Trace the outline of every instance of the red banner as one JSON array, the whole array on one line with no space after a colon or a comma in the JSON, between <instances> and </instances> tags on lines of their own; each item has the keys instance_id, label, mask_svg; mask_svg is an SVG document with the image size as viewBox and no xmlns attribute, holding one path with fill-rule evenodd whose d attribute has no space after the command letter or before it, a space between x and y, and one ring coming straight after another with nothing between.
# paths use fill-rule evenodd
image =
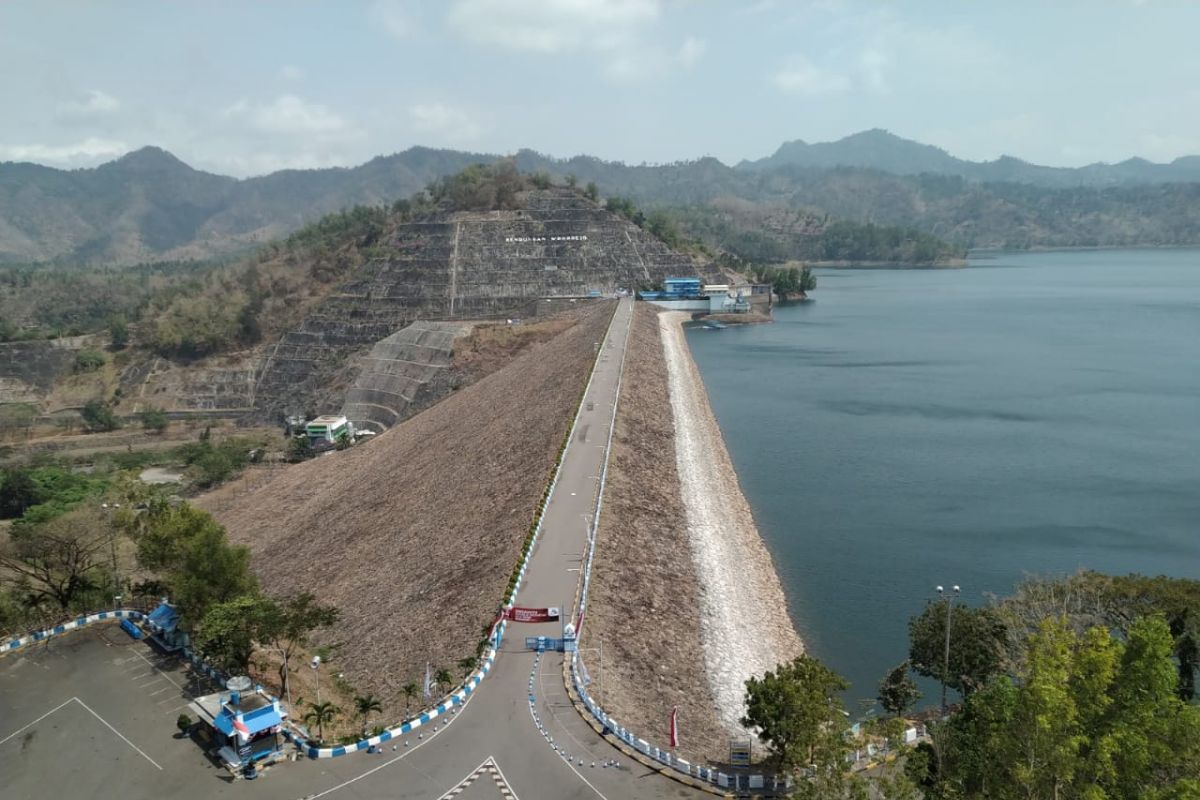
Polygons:
<instances>
[{"instance_id":1,"label":"red banner","mask_svg":"<svg viewBox=\"0 0 1200 800\"><path fill-rule=\"evenodd\" d=\"M542 608L514 607L504 609L503 618L515 622L537 623L557 621L561 618L558 607Z\"/></svg>"}]
</instances>

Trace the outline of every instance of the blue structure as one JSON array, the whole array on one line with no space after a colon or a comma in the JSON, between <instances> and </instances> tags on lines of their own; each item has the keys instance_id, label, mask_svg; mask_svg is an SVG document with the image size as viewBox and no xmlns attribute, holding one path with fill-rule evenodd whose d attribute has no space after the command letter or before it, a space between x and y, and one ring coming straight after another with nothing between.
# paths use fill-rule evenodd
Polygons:
<instances>
[{"instance_id":1,"label":"blue structure","mask_svg":"<svg viewBox=\"0 0 1200 800\"><path fill-rule=\"evenodd\" d=\"M692 278L672 277L664 279L663 284L664 290L662 294L662 299L680 299L697 298L702 296L702 284L700 278Z\"/></svg>"},{"instance_id":2,"label":"blue structure","mask_svg":"<svg viewBox=\"0 0 1200 800\"><path fill-rule=\"evenodd\" d=\"M188 646L189 642L187 634L178 628L179 616L177 609L172 605L164 600L155 610L145 617L145 621L152 633L150 639L167 652L175 652Z\"/></svg>"},{"instance_id":3,"label":"blue structure","mask_svg":"<svg viewBox=\"0 0 1200 800\"><path fill-rule=\"evenodd\" d=\"M284 742L281 732L285 714L278 700L258 691L231 691L198 698L189 705L196 714L213 729L214 753L225 763L231 766L242 766L268 758L279 758Z\"/></svg>"}]
</instances>

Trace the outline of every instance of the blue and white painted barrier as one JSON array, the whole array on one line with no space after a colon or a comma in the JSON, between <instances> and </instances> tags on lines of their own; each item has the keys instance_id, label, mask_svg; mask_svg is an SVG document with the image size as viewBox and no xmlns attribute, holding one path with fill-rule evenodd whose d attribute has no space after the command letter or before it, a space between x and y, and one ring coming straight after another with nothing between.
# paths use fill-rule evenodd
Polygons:
<instances>
[{"instance_id":1,"label":"blue and white painted barrier","mask_svg":"<svg viewBox=\"0 0 1200 800\"><path fill-rule=\"evenodd\" d=\"M587 682L581 674L582 661L578 651L571 653L571 677L574 688L588 710L597 721L627 745L679 773L717 786L726 787L736 784L738 776L728 775L703 765L695 765L652 744L621 725L592 700L586 688ZM589 535L589 544L580 588L577 636L581 636L596 542L601 514L611 448L624 371L625 352L623 352L617 387L617 399L614 403L608 439L606 444L602 469L600 473L596 504ZM760 775L751 775L749 785L754 788L764 788L768 779ZM633 326L631 313L629 325ZM775 782L774 775L768 780Z\"/></svg>"},{"instance_id":2,"label":"blue and white painted barrier","mask_svg":"<svg viewBox=\"0 0 1200 800\"><path fill-rule=\"evenodd\" d=\"M142 612L129 609L117 609L78 617L68 622L43 630L34 632L23 637L9 639L0 644L0 656L44 640L76 630L99 621L131 620L136 621L142 620L145 616Z\"/></svg>"},{"instance_id":3,"label":"blue and white painted barrier","mask_svg":"<svg viewBox=\"0 0 1200 800\"><path fill-rule=\"evenodd\" d=\"M309 744L296 730L287 733L309 758L332 758L370 749L390 740L412 732L426 725L466 702L492 668L508 622L502 619L495 623L489 635L492 644L486 652L481 667L453 693L437 706L402 724L350 745L320 748ZM506 599L503 608L508 609L514 606L542 531L545 509L538 512L530 544L522 558L516 583ZM546 496L551 496L557 483L590 387L602 352L598 351L566 439L567 443L555 467Z\"/></svg>"}]
</instances>

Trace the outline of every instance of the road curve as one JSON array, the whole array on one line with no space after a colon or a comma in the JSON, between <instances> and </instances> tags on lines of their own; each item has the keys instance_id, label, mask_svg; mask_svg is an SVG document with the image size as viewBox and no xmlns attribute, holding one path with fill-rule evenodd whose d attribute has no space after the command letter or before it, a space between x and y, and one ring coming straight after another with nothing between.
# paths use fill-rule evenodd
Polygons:
<instances>
[{"instance_id":1,"label":"road curve","mask_svg":"<svg viewBox=\"0 0 1200 800\"><path fill-rule=\"evenodd\" d=\"M563 654L548 652L540 657L524 647L525 636L561 637L560 623L525 624L509 623L504 642L493 668L466 705L440 727L398 744L401 750L421 747L409 757L384 761L372 772L337 781L338 769L329 771L324 788L315 780L310 797L399 798L502 797L500 776L513 797L529 800L613 800L703 797L705 793L673 781L625 756L598 735L571 705L563 680ZM619 301L604 341L598 344L599 356L564 457L558 480L546 506L542 530L517 598L520 606L561 607L568 620L576 619L577 593L603 466L634 302L625 297ZM620 766L604 766L614 759Z\"/></svg>"}]
</instances>

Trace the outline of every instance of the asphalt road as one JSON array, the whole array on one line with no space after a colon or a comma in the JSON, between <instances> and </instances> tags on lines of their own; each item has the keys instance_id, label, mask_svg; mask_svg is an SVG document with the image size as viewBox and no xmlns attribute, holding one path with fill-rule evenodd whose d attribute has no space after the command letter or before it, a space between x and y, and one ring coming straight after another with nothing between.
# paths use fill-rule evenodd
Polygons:
<instances>
[{"instance_id":1,"label":"asphalt road","mask_svg":"<svg viewBox=\"0 0 1200 800\"><path fill-rule=\"evenodd\" d=\"M314 797L345 797L442 798L488 761L502 773L508 791L517 798L562 800L690 798L704 795L629 759L601 738L570 704L563 680L563 654L547 652L540 657L524 648L525 636L560 637L561 623L509 624L502 650L489 677L450 724L414 754L349 785L312 786ZM559 606L575 620L576 596L609 433L633 305L630 299L620 300L602 350L553 494L547 505L542 532L517 600L519 605L537 607ZM492 777L476 779L454 797L505 797ZM534 679L535 708L531 710L528 689L531 673ZM547 733L539 732L534 710ZM620 766L604 766L615 759Z\"/></svg>"},{"instance_id":2,"label":"asphalt road","mask_svg":"<svg viewBox=\"0 0 1200 800\"><path fill-rule=\"evenodd\" d=\"M381 752L277 765L252 784L228 784L208 766L196 746L170 740L174 716L190 696L207 688L186 686L177 666L155 657L143 643L131 643L115 628L72 634L61 640L64 645L5 659L0 676L0 773L0 795L13 788L21 795L155 797L165 785L172 796L201 798L234 793L262 798L432 798L560 800L692 798L704 795L632 760L603 740L571 705L563 681L563 654L549 652L540 656L524 648L525 636L561 636L560 623L510 624L494 668L463 708L410 739L388 742ZM608 332L553 494L548 500L542 531L517 601L521 606L561 606L568 619L576 619L577 595L611 422L633 303L622 298ZM73 774L54 766L65 760L75 765ZM532 677L534 705L529 702Z\"/></svg>"}]
</instances>

